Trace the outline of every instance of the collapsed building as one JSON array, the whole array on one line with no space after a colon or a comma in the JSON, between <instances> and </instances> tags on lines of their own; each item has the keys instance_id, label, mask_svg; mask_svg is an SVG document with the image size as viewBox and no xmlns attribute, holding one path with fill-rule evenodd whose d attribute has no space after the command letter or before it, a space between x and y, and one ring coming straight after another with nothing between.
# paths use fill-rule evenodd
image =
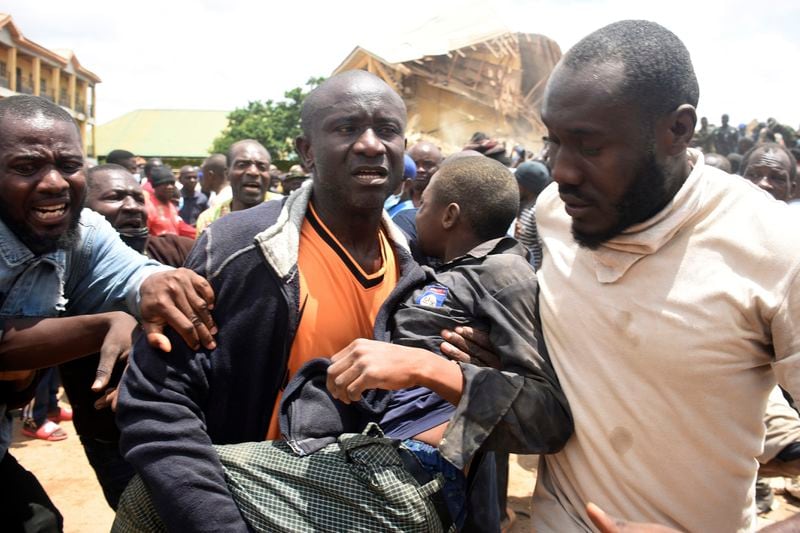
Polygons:
<instances>
[{"instance_id":1,"label":"collapsed building","mask_svg":"<svg viewBox=\"0 0 800 533\"><path fill-rule=\"evenodd\" d=\"M474 35L453 39L443 38L414 45L407 41L395 49L377 50L357 46L333 73L354 69L366 70L382 78L403 97L408 108L408 137L410 142L423 139L438 143L447 153L461 149L475 132L481 131L492 137L505 141L508 147L519 144L531 150L539 149L546 130L539 114L545 85L550 73L562 55L557 42L543 35L525 33L497 32L488 35Z\"/></svg>"}]
</instances>

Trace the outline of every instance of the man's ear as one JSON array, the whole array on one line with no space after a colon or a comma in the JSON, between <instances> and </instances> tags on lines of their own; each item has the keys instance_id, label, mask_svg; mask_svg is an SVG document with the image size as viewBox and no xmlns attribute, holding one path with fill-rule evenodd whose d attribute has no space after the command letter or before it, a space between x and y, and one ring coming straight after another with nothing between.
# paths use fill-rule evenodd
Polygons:
<instances>
[{"instance_id":1,"label":"man's ear","mask_svg":"<svg viewBox=\"0 0 800 533\"><path fill-rule=\"evenodd\" d=\"M298 136L295 140L295 149L303 164L303 165L309 173L314 169L314 159L313 152L310 141L304 136Z\"/></svg>"},{"instance_id":2,"label":"man's ear","mask_svg":"<svg viewBox=\"0 0 800 533\"><path fill-rule=\"evenodd\" d=\"M665 148L667 156L674 156L685 152L689 146L693 136L697 121L697 117L695 108L688 104L683 104L660 121L658 127L661 132L660 137Z\"/></svg>"},{"instance_id":3,"label":"man's ear","mask_svg":"<svg viewBox=\"0 0 800 533\"><path fill-rule=\"evenodd\" d=\"M443 213L442 220L442 225L446 230L450 230L454 228L459 222L460 218L460 206L455 203L450 203L445 209Z\"/></svg>"}]
</instances>

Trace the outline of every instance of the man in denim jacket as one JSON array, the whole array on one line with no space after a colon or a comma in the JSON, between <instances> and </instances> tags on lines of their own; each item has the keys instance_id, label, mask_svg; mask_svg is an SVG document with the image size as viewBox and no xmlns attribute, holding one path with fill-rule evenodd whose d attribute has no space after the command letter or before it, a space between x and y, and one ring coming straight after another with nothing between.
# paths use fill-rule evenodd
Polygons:
<instances>
[{"instance_id":1,"label":"man in denim jacket","mask_svg":"<svg viewBox=\"0 0 800 533\"><path fill-rule=\"evenodd\" d=\"M193 278L186 270L178 272L146 259L125 245L104 217L82 207L85 187L84 164L79 131L67 112L43 98L17 95L0 101L0 250L0 459L0 485L15 490L0 500L0 514L11 530L35 523L47 530L60 529L61 518L36 480L7 453L11 437L11 420L6 411L30 399L36 384L34 369L47 367L100 350L101 360L92 389L102 392L107 386L116 360L126 356L137 321L122 310L140 315L151 323L148 327L154 342L161 340L158 330L165 320L176 321L171 315L185 315L182 320L203 322L202 314L180 309L161 302L169 295L182 294L201 307L190 283ZM149 277L166 269L172 272Z\"/></svg>"}]
</instances>

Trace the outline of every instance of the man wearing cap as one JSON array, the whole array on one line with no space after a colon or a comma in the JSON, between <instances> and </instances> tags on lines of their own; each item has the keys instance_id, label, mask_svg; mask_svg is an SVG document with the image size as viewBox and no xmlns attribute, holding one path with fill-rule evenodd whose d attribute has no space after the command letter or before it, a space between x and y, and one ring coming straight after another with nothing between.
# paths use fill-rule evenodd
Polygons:
<instances>
[{"instance_id":1,"label":"man wearing cap","mask_svg":"<svg viewBox=\"0 0 800 533\"><path fill-rule=\"evenodd\" d=\"M538 161L529 161L519 165L515 173L520 193L520 210L516 221L514 235L529 251L531 264L538 269L542 259L542 251L537 232L535 214L535 202L541 192L550 183L550 174L548 168L542 163Z\"/></svg>"},{"instance_id":2,"label":"man wearing cap","mask_svg":"<svg viewBox=\"0 0 800 533\"><path fill-rule=\"evenodd\" d=\"M288 196L290 193L299 188L303 183L309 177L303 169L301 165L293 165L282 179L282 190L283 194ZM268 191L266 200L273 199L269 197L270 193Z\"/></svg>"},{"instance_id":3,"label":"man wearing cap","mask_svg":"<svg viewBox=\"0 0 800 533\"><path fill-rule=\"evenodd\" d=\"M151 235L158 236L165 234L174 234L194 238L195 234L195 229L180 218L177 207L171 202L175 192L175 178L169 166L157 166L151 170L150 181L153 188L153 193L150 197L151 201L147 202L148 220L148 230Z\"/></svg>"}]
</instances>

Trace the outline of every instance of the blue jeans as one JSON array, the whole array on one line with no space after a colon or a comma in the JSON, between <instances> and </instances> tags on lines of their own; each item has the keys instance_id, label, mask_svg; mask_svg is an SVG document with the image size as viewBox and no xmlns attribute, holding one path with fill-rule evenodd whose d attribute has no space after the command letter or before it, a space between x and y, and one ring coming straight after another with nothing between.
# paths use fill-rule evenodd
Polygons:
<instances>
[{"instance_id":1,"label":"blue jeans","mask_svg":"<svg viewBox=\"0 0 800 533\"><path fill-rule=\"evenodd\" d=\"M450 515L457 529L461 530L466 516L466 478L463 472L442 457L436 448L426 443L412 439L406 439L401 442L408 449L413 452L425 470L432 475L439 473L443 475L445 482L441 490Z\"/></svg>"},{"instance_id":2,"label":"blue jeans","mask_svg":"<svg viewBox=\"0 0 800 533\"><path fill-rule=\"evenodd\" d=\"M59 382L59 378L57 370L54 366L42 371L42 377L36 389L32 418L36 424L37 428L43 425L47 420L47 414L56 410L58 403L57 397Z\"/></svg>"},{"instance_id":3,"label":"blue jeans","mask_svg":"<svg viewBox=\"0 0 800 533\"><path fill-rule=\"evenodd\" d=\"M122 493L135 473L133 467L123 459L119 451L119 442L107 442L81 436L80 440L90 464L94 470L108 504L112 509L116 510Z\"/></svg>"}]
</instances>

